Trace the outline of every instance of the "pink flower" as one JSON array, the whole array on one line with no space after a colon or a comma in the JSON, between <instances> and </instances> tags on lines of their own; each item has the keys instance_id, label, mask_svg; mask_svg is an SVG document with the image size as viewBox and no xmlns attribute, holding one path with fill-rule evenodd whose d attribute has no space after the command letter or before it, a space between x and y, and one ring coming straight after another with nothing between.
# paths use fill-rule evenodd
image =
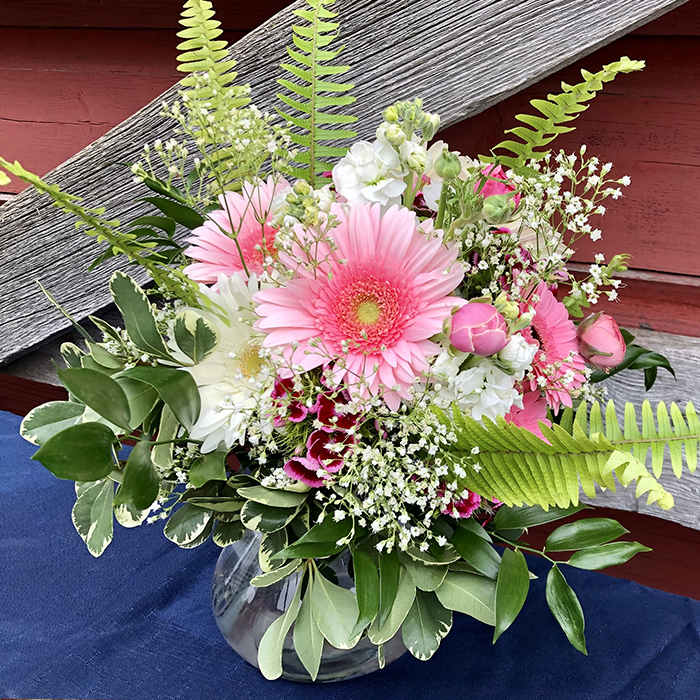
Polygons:
<instances>
[{"instance_id":1,"label":"pink flower","mask_svg":"<svg viewBox=\"0 0 700 700\"><path fill-rule=\"evenodd\" d=\"M461 282L463 275L455 247L443 245L441 232L428 233L419 227L415 214L403 208L391 207L383 214L380 206L363 204L336 205L331 210L338 224L327 233L334 245L313 238L313 233L299 225L294 229L299 242L293 246L292 254L280 253L280 258L295 275L284 286L261 291L254 296L260 318L254 327L267 334L264 347L280 347L288 361L306 370L333 363L333 378L338 386L342 382L358 396L381 395L391 410L397 410L402 398L410 399L413 385L429 367L427 358L439 353L439 347L428 339L441 331L443 323L460 299L449 295Z\"/></svg>"},{"instance_id":2,"label":"pink flower","mask_svg":"<svg viewBox=\"0 0 700 700\"><path fill-rule=\"evenodd\" d=\"M544 440L538 421L540 421L551 428L551 422L547 418L547 403L544 397L537 391L528 391L523 394L523 408L513 406L511 410L504 418L507 422L522 428L526 429L538 437Z\"/></svg>"},{"instance_id":3,"label":"pink flower","mask_svg":"<svg viewBox=\"0 0 700 700\"><path fill-rule=\"evenodd\" d=\"M481 504L481 496L473 492L468 492L468 496L454 500L445 507L441 512L446 515L456 518L468 518L478 509Z\"/></svg>"},{"instance_id":4,"label":"pink flower","mask_svg":"<svg viewBox=\"0 0 700 700\"><path fill-rule=\"evenodd\" d=\"M278 409L284 407L286 412L284 417L276 415L273 422L276 427L281 427L285 425L287 421L296 422L301 422L309 414L309 409L299 400L302 396L302 392L294 390L294 382L292 378L284 378L276 377L271 395L275 405Z\"/></svg>"},{"instance_id":5,"label":"pink flower","mask_svg":"<svg viewBox=\"0 0 700 700\"><path fill-rule=\"evenodd\" d=\"M489 165L481 170L482 175L488 178L496 178L494 179L486 179L482 188L480 179L475 185L475 191L485 198L496 195L503 195L518 191L516 187L510 183L501 165ZM516 209L521 199L521 193L515 193L512 198L513 203Z\"/></svg>"},{"instance_id":6,"label":"pink flower","mask_svg":"<svg viewBox=\"0 0 700 700\"><path fill-rule=\"evenodd\" d=\"M330 433L322 430L315 430L310 435L307 441L307 457L309 461L316 462L318 468L322 468L331 473L335 473L342 468L345 456L350 446L356 443L356 438L346 432L335 431Z\"/></svg>"},{"instance_id":7,"label":"pink flower","mask_svg":"<svg viewBox=\"0 0 700 700\"><path fill-rule=\"evenodd\" d=\"M626 347L625 341L615 320L603 312L599 312L589 316L579 324L578 333L580 344L580 351L589 364L599 370L608 370L620 364L625 357Z\"/></svg>"},{"instance_id":8,"label":"pink flower","mask_svg":"<svg viewBox=\"0 0 700 700\"><path fill-rule=\"evenodd\" d=\"M532 367L533 378L530 382L531 391L543 389L549 406L556 414L562 405L572 407L571 392L581 386L585 380L583 373L586 364L578 351L578 339L575 326L570 319L566 307L557 300L544 282L540 282L533 294L533 302L520 304L522 313L533 309L536 313L531 326L522 331L523 336L530 342L538 344L540 349L535 356Z\"/></svg>"},{"instance_id":9,"label":"pink flower","mask_svg":"<svg viewBox=\"0 0 700 700\"><path fill-rule=\"evenodd\" d=\"M485 357L495 355L508 344L508 328L503 317L494 306L486 303L470 302L461 307L452 317L450 341L457 350Z\"/></svg>"},{"instance_id":10,"label":"pink flower","mask_svg":"<svg viewBox=\"0 0 700 700\"><path fill-rule=\"evenodd\" d=\"M318 475L319 464L316 461L301 457L294 457L285 463L283 468L286 474L291 478L304 483L313 488L318 488L324 485L324 479Z\"/></svg>"},{"instance_id":11,"label":"pink flower","mask_svg":"<svg viewBox=\"0 0 700 700\"><path fill-rule=\"evenodd\" d=\"M360 418L358 414L342 410L341 406L347 406L348 402L342 391L335 394L327 393L319 394L315 405L315 409L318 414L318 420L321 424L321 430L328 432L339 430L349 430L357 424Z\"/></svg>"},{"instance_id":12,"label":"pink flower","mask_svg":"<svg viewBox=\"0 0 700 700\"><path fill-rule=\"evenodd\" d=\"M191 246L184 250L185 255L200 262L189 264L184 270L185 274L195 281L207 284L215 283L220 273L229 277L244 270L241 253L249 273L262 273L264 260L267 256L276 254L274 243L277 231L269 224L272 217L271 206L274 198L291 187L286 181L276 181L270 176L267 181L255 185L244 183L242 193L226 192L218 197L222 208L209 213L207 221L193 231L193 235L187 239Z\"/></svg>"}]
</instances>

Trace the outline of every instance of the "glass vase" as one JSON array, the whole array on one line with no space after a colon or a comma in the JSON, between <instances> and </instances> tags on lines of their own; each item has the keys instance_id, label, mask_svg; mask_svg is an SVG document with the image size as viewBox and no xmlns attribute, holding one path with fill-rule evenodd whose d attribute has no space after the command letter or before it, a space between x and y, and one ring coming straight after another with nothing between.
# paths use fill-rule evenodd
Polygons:
<instances>
[{"instance_id":1,"label":"glass vase","mask_svg":"<svg viewBox=\"0 0 700 700\"><path fill-rule=\"evenodd\" d=\"M287 609L293 597L301 575L296 574L265 588L255 588L250 583L251 579L262 573L259 563L258 554L261 537L259 533L247 530L239 541L222 549L216 566L212 586L213 610L217 624L228 644L244 659L257 668L257 655L260 642L269 625ZM319 671L316 682L328 682L353 678L379 670L378 649L364 636L353 649L345 650L337 649L325 642ZM285 639L282 658L283 678L294 681L312 682L293 648L292 629ZM348 572L350 555L348 551L331 565L340 586L354 591L354 583ZM398 658L406 651L399 633L384 645L385 664Z\"/></svg>"}]
</instances>

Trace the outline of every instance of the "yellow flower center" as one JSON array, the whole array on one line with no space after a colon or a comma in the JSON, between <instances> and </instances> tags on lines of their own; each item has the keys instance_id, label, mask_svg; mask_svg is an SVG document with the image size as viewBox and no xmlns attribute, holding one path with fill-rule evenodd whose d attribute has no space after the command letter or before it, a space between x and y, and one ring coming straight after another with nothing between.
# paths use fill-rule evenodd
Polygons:
<instances>
[{"instance_id":1,"label":"yellow flower center","mask_svg":"<svg viewBox=\"0 0 700 700\"><path fill-rule=\"evenodd\" d=\"M374 325L379 319L382 312L381 308L375 299L371 298L366 298L359 303L356 310L357 320L363 325Z\"/></svg>"},{"instance_id":2,"label":"yellow flower center","mask_svg":"<svg viewBox=\"0 0 700 700\"><path fill-rule=\"evenodd\" d=\"M253 378L257 376L263 368L265 364L265 360L259 355L260 346L256 344L246 345L244 350L240 353L236 359L236 365L238 369L245 378Z\"/></svg>"}]
</instances>

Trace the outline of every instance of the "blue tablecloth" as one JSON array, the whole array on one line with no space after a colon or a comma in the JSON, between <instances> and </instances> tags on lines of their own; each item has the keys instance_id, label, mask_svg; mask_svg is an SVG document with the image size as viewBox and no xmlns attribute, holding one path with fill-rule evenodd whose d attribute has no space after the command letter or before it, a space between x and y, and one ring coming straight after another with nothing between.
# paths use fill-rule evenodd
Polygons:
<instances>
[{"instance_id":1,"label":"blue tablecloth","mask_svg":"<svg viewBox=\"0 0 700 700\"><path fill-rule=\"evenodd\" d=\"M587 614L588 658L571 649L548 612L542 591L546 569L536 561L530 563L541 578L533 583L527 604L514 627L492 648L490 628L457 614L454 628L434 658L425 664L406 655L377 674L342 683L312 686L281 681L267 682L227 646L217 629L210 608L210 581L219 548L210 543L191 551L180 550L165 539L159 525L128 530L118 527L114 542L99 560L92 559L72 527L70 516L74 495L72 483L55 480L40 464L29 460L34 448L16 435L20 418L0 412L0 696L7 698L63 698L131 700L264 700L302 698L330 700L418 700L450 698L477 700L628 700L700 698L700 603L597 573L565 571Z\"/></svg>"}]
</instances>

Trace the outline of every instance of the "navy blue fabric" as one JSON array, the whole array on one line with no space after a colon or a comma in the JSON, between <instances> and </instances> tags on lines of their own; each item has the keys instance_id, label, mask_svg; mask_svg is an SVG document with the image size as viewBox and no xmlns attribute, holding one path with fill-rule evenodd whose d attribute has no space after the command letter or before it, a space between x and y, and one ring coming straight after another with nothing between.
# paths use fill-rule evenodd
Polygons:
<instances>
[{"instance_id":1,"label":"navy blue fabric","mask_svg":"<svg viewBox=\"0 0 700 700\"><path fill-rule=\"evenodd\" d=\"M17 436L19 418L0 412L0 696L7 698L69 698L113 700L227 700L315 699L332 700L419 700L445 698L524 700L628 700L700 698L700 603L597 573L565 571L587 614L588 658L571 649L547 610L543 592L546 569L535 559L530 564L540 578L534 581L525 607L515 626L492 648L490 629L463 615L457 615L454 628L434 658L425 664L406 655L380 672L355 680L323 686L265 681L256 670L237 657L218 632L210 608L210 581L219 548L210 544L185 552L164 539L160 525L127 530L117 527L115 541L98 561L91 557L73 529L69 515L74 498L72 483L55 480L40 464L29 460L34 448Z\"/></svg>"}]
</instances>

